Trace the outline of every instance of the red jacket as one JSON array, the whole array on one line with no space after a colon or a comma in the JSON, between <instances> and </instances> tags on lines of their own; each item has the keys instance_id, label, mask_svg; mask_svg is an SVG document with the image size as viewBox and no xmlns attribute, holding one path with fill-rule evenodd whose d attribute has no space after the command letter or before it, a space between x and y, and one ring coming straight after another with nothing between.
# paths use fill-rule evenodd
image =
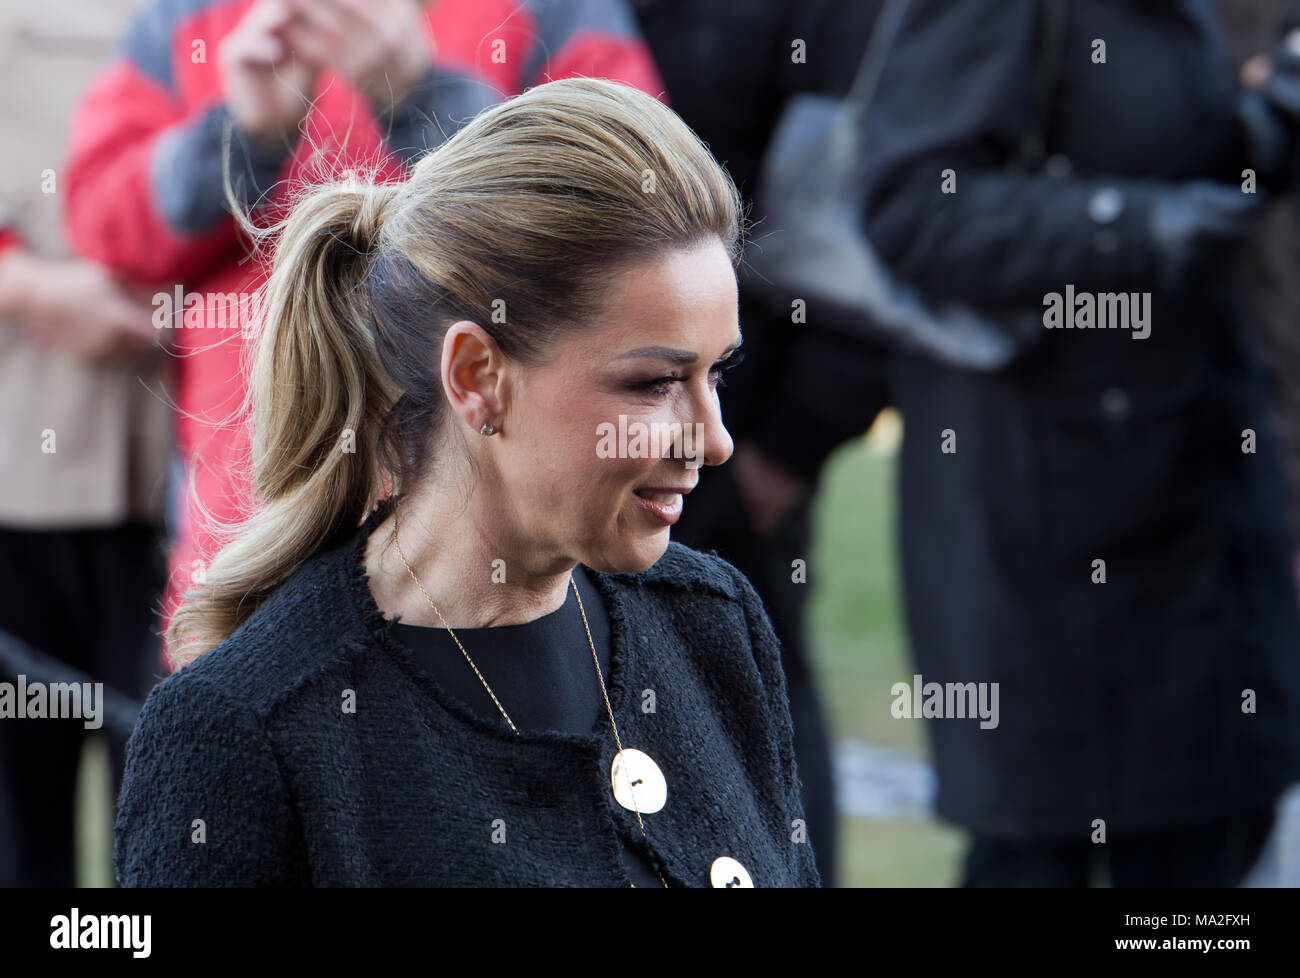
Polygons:
<instances>
[{"instance_id":1,"label":"red jacket","mask_svg":"<svg viewBox=\"0 0 1300 978\"><path fill-rule=\"evenodd\" d=\"M186 586L220 544L197 523L203 512L231 521L245 514L252 500L247 417L238 413L245 396L243 314L235 299L254 293L266 273L222 203L222 132L228 116L223 103L216 48L252 5L253 0L154 0L137 15L120 53L86 93L76 113L65 180L66 230L76 249L126 277L159 286L155 324L173 329L168 311L189 310L175 319L177 446L190 476L169 559L169 587L163 603L163 629ZM409 162L488 104L555 77L602 77L631 84L664 100L662 82L629 10L618 0L442 0L424 14L435 71L403 106L378 119L367 100L338 75L322 73L306 128L312 138L278 154L236 146L230 172L270 201L284 199L283 184L318 179L355 166L377 170L379 179L399 178Z\"/></svg>"}]
</instances>

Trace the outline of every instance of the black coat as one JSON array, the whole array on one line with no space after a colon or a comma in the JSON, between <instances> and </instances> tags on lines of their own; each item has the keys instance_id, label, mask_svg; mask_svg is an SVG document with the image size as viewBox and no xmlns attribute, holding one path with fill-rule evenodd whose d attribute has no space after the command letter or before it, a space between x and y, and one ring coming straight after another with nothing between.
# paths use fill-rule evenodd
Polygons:
<instances>
[{"instance_id":1,"label":"black coat","mask_svg":"<svg viewBox=\"0 0 1300 978\"><path fill-rule=\"evenodd\" d=\"M607 689L622 745L642 749L658 763L669 788L663 809L643 815L647 848L635 813L616 802L608 779L616 744L604 710L590 734L523 730L516 736L503 721L486 719L446 691L418 666L372 598L363 562L366 539L392 511L387 500L354 532L309 560L227 640L153 688L130 740L116 821L114 865L122 886L489 886L628 887L619 840L660 865L669 886L710 887L714 862L725 855L743 864L756 887L820 887L804 815L777 639L753 587L730 564L672 542L662 559L642 575L587 572L606 604L612 635ZM654 712L644 710L644 689L656 691ZM204 820L205 839L195 842L195 818ZM350 689L354 710L342 708Z\"/></svg>"},{"instance_id":2,"label":"black coat","mask_svg":"<svg viewBox=\"0 0 1300 978\"><path fill-rule=\"evenodd\" d=\"M1248 160L1234 113L1235 79L1209 2L1109 0L1067 4L1062 65L1048 132L1049 171L1025 175L1005 169L1026 125L1037 38L1033 0L915 0L883 75L869 120L868 227L883 256L930 297L1042 310L1045 294L1066 289L1153 292L1151 335L1138 341L1126 329L1047 332L1015 368L985 376L899 357L895 393L907 427L901 462L901 540L908 618L917 669L926 682L999 682L1000 723L990 730L969 719L931 720L942 816L977 833L1087 838L1100 818L1111 832L1160 826L1266 804L1300 775L1300 625L1289 567L1275 440L1227 274L1206 274L1179 290L1155 288L1159 255L1147 222L1156 191L1196 177L1238 183ZM1123 208L1095 210L1098 190L1119 189ZM941 170L956 171L957 193L940 194ZM1106 64L1093 63L1094 38L1106 41ZM1246 428L1256 432L1257 452L1241 451ZM942 452L944 430L954 433L956 453ZM1245 690L1254 690L1256 712L1243 712ZM1096 560L1105 560L1105 583L1094 583Z\"/></svg>"}]
</instances>

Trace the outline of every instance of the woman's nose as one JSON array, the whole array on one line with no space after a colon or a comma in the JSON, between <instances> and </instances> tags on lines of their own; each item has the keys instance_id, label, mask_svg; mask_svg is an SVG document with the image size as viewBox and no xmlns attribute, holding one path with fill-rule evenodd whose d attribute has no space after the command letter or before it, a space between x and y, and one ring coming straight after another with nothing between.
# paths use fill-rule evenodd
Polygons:
<instances>
[{"instance_id":1,"label":"woman's nose","mask_svg":"<svg viewBox=\"0 0 1300 978\"><path fill-rule=\"evenodd\" d=\"M702 462L706 465L714 466L724 464L733 454L734 443L722 420L719 399L715 394L707 398L702 422L703 442Z\"/></svg>"}]
</instances>

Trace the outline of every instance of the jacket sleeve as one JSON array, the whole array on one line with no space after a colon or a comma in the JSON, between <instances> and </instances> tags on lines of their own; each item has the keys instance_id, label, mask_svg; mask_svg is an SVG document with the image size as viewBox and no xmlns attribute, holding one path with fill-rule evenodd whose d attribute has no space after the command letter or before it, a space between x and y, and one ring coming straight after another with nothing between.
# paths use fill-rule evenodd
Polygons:
<instances>
[{"instance_id":1,"label":"jacket sleeve","mask_svg":"<svg viewBox=\"0 0 1300 978\"><path fill-rule=\"evenodd\" d=\"M531 46L504 92L479 75L469 62L452 60L440 55L431 35L431 67L401 100L377 113L377 121L389 147L406 166L411 166L481 111L530 87L554 79L576 76L602 77L624 82L658 97L665 88L633 17L621 0L533 0L522 5L521 15L527 17Z\"/></svg>"},{"instance_id":2,"label":"jacket sleeve","mask_svg":"<svg viewBox=\"0 0 1300 978\"><path fill-rule=\"evenodd\" d=\"M227 208L223 184L223 164L228 163L236 199L247 206L269 191L291 153L289 145L265 150L242 140L230 125L230 115L220 99L187 104L175 83L171 31L166 23L165 5L151 4L136 16L120 52L84 94L74 113L65 176L65 231L76 249L123 276L140 281L176 280L200 273L229 254L237 244L237 228Z\"/></svg>"},{"instance_id":3,"label":"jacket sleeve","mask_svg":"<svg viewBox=\"0 0 1300 978\"><path fill-rule=\"evenodd\" d=\"M570 77L604 78L630 85L667 102L666 88L633 14L625 0L531 0L528 4L537 18L537 38L522 70L520 90L552 80Z\"/></svg>"},{"instance_id":4,"label":"jacket sleeve","mask_svg":"<svg viewBox=\"0 0 1300 978\"><path fill-rule=\"evenodd\" d=\"M256 718L183 670L152 689L128 744L115 828L114 865L119 884L124 887L237 887L306 885L300 835L274 751Z\"/></svg>"},{"instance_id":5,"label":"jacket sleeve","mask_svg":"<svg viewBox=\"0 0 1300 978\"><path fill-rule=\"evenodd\" d=\"M743 597L743 609L748 625L749 641L766 696L766 710L771 722L778 752L785 810L781 815L777 838L787 845L792 874L801 886L818 888L822 885L808 831L807 820L802 801L802 785L797 768L787 687L781 660L780 645L762 601L748 579L728 563ZM802 827L801 841L794 840Z\"/></svg>"},{"instance_id":6,"label":"jacket sleeve","mask_svg":"<svg viewBox=\"0 0 1300 978\"><path fill-rule=\"evenodd\" d=\"M22 247L23 243L22 239L18 232L0 226L0 256L3 256L12 250Z\"/></svg>"},{"instance_id":7,"label":"jacket sleeve","mask_svg":"<svg viewBox=\"0 0 1300 978\"><path fill-rule=\"evenodd\" d=\"M1146 217L1158 183L1129 179L1086 179L1010 173L1006 168L1028 126L1031 84L1038 46L1037 0L914 0L890 52L866 120L865 214L870 240L900 277L917 283L929 297L984 303L1040 306L1043 295L1069 281L1084 289L1131 289L1151 281L1157 260ZM941 172L955 171L956 193L942 193ZM1094 206L1103 189L1108 207Z\"/></svg>"}]
</instances>

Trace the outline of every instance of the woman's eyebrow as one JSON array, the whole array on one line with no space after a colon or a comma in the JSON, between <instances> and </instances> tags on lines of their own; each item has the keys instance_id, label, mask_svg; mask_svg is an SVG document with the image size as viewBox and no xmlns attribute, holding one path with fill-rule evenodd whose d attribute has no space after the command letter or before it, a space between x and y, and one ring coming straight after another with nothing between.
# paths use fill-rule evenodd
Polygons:
<instances>
[{"instance_id":1,"label":"woman's eyebrow","mask_svg":"<svg viewBox=\"0 0 1300 978\"><path fill-rule=\"evenodd\" d=\"M692 363L698 359L697 354L690 351L664 346L651 346L633 349L621 355L618 359L641 358L651 358L667 360L676 363L685 364Z\"/></svg>"},{"instance_id":2,"label":"woman's eyebrow","mask_svg":"<svg viewBox=\"0 0 1300 978\"><path fill-rule=\"evenodd\" d=\"M621 355L616 359L643 358L652 358L665 360L679 364L688 364L693 363L698 359L698 355L691 351L665 346L638 347ZM724 359L740 347L743 341L743 336L739 336L720 355L719 360Z\"/></svg>"}]
</instances>

